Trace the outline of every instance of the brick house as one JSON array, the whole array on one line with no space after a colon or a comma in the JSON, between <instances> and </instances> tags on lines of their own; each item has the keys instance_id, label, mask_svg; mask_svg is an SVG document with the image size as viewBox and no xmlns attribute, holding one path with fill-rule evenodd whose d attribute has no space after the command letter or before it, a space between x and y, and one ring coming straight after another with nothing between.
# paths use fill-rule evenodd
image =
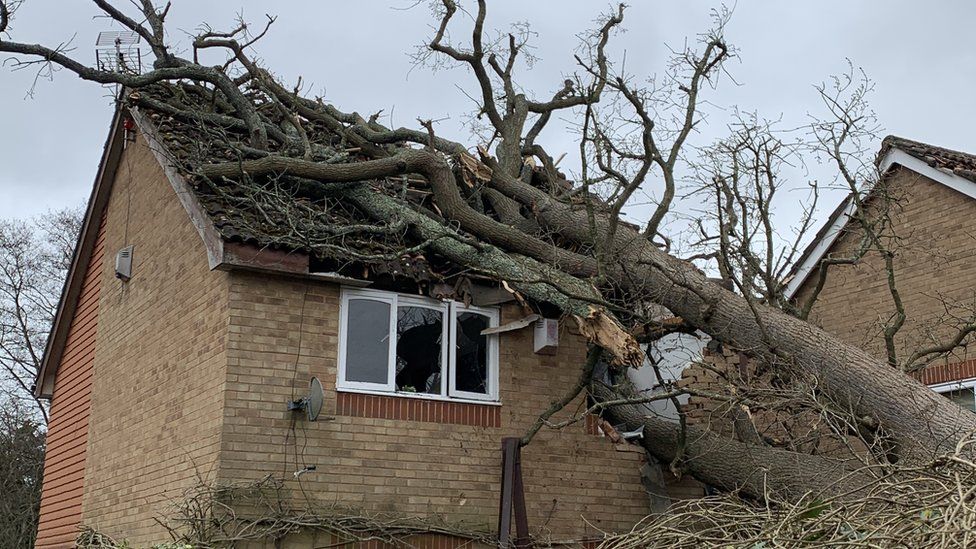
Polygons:
<instances>
[{"instance_id":1,"label":"brick house","mask_svg":"<svg viewBox=\"0 0 976 549\"><path fill-rule=\"evenodd\" d=\"M558 344L550 355L535 353L532 326L481 336L480 331L524 318L526 310L488 282L472 281L463 297L408 292L395 270L417 269L416 264L357 266L338 274L310 253L269 244L241 221L245 200L233 195L220 202L185 180L173 150L193 143L173 120L156 112L120 109L114 118L35 391L52 402L37 548L71 547L82 525L139 546L167 540L167 532L154 518L167 516L171 503L200 481L218 484L281 477L287 490L365 512L438 519L491 533L498 519L502 437L522 435L548 404L575 383L586 344L573 326L559 323ZM521 455L530 530L538 540L583 540L630 528L650 511L639 471L645 455L633 445L611 443L589 419L562 430L543 430ZM311 423L286 407L306 392L311 375L323 381L326 404L320 419ZM430 535L415 541L422 545L449 547L452 539ZM116 264L117 253L127 249L132 271Z\"/></svg>"},{"instance_id":2,"label":"brick house","mask_svg":"<svg viewBox=\"0 0 976 549\"><path fill-rule=\"evenodd\" d=\"M899 237L893 246L896 283L907 317L896 338L897 356L902 362L918 350L949 341L961 325L976 318L976 273L973 269L976 240L976 156L894 136L885 137L876 160L881 180L863 197L867 216L879 216L882 208L887 212L888 232ZM882 327L895 311L888 287L884 260L876 253L869 253L855 264L830 265L824 284L810 312L809 320L849 343L868 350L883 360L886 356ZM850 257L863 240L860 227L850 219L856 207L850 195L838 205L795 264L784 293L798 305L807 302L817 286L822 259ZM976 411L976 360L964 345L911 373L924 383L963 406ZM724 371L733 376L744 375L742 356L726 349L723 355L707 357L713 368L689 367L681 373L682 383L724 383L715 371ZM709 422L714 428L732 434L727 409L703 399L691 398L685 409L694 421ZM778 418L763 418L763 425L775 425Z\"/></svg>"},{"instance_id":3,"label":"brick house","mask_svg":"<svg viewBox=\"0 0 976 549\"><path fill-rule=\"evenodd\" d=\"M896 282L908 318L896 339L897 355L902 362L918 350L946 342L976 313L976 273L973 269L976 242L976 156L894 136L884 139L877 161L888 208L890 231L900 239L893 247ZM869 254L855 265L833 265L811 311L810 319L847 341L885 357L881 326L895 311L889 292L883 260L876 254ZM860 235L848 218L855 208L850 197L840 204L798 261L787 287L787 296L804 303L816 286L815 272L823 257L841 257L857 246ZM973 388L976 383L976 362L963 345L914 373L921 381L970 409L976 410ZM875 215L881 201L869 199L865 206L869 215Z\"/></svg>"}]
</instances>

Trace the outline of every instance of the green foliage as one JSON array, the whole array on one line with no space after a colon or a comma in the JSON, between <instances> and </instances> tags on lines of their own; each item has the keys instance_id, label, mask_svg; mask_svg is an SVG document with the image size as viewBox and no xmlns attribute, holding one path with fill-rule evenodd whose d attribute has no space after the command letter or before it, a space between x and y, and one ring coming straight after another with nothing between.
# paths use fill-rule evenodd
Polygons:
<instances>
[{"instance_id":1,"label":"green foliage","mask_svg":"<svg viewBox=\"0 0 976 549\"><path fill-rule=\"evenodd\" d=\"M825 510L829 509L829 504L819 500L815 500L808 506L806 510L797 515L797 519L812 519L821 515Z\"/></svg>"}]
</instances>

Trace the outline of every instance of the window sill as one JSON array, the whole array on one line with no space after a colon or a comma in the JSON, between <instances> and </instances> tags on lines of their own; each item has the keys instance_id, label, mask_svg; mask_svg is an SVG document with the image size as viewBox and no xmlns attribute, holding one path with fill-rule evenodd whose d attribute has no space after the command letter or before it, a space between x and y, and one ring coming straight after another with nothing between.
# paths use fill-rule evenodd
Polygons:
<instances>
[{"instance_id":1,"label":"window sill","mask_svg":"<svg viewBox=\"0 0 976 549\"><path fill-rule=\"evenodd\" d=\"M336 416L345 416L435 423L497 428L501 426L501 405L497 402L450 399L407 393L389 393L378 391L353 390L337 388Z\"/></svg>"},{"instance_id":2,"label":"window sill","mask_svg":"<svg viewBox=\"0 0 976 549\"><path fill-rule=\"evenodd\" d=\"M395 392L377 391L359 388L351 388L336 386L336 392L341 393L360 394L400 398L426 400L442 402L495 406L500 406L503 404L498 401L444 397L440 395L434 395L425 393L405 392Z\"/></svg>"}]
</instances>

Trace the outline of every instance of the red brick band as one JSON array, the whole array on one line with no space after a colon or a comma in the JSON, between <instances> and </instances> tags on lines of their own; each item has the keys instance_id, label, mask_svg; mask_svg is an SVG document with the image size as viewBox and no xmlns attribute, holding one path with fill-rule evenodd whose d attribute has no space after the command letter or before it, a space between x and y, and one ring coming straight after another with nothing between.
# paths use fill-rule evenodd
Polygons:
<instances>
[{"instance_id":1,"label":"red brick band","mask_svg":"<svg viewBox=\"0 0 976 549\"><path fill-rule=\"evenodd\" d=\"M451 424L498 428L501 420L501 407L496 405L456 402L397 396L376 395L357 393L337 392L337 400L336 415Z\"/></svg>"},{"instance_id":2,"label":"red brick band","mask_svg":"<svg viewBox=\"0 0 976 549\"><path fill-rule=\"evenodd\" d=\"M927 385L931 385L966 379L972 378L976 377L976 359L972 359L966 361L950 364L938 364L930 365L923 369L912 374L923 383Z\"/></svg>"}]
</instances>

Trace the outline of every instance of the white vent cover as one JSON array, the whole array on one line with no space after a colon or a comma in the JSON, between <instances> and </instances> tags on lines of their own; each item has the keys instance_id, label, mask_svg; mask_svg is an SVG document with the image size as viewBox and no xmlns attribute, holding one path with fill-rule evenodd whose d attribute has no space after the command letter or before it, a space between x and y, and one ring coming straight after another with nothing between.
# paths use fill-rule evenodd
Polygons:
<instances>
[{"instance_id":1,"label":"white vent cover","mask_svg":"<svg viewBox=\"0 0 976 549\"><path fill-rule=\"evenodd\" d=\"M123 248L118 252L116 257L115 272L116 277L124 281L130 280L132 271L132 260L133 246L131 245Z\"/></svg>"},{"instance_id":2,"label":"white vent cover","mask_svg":"<svg viewBox=\"0 0 976 549\"><path fill-rule=\"evenodd\" d=\"M557 319L549 319L543 318L536 321L534 325L534 352L540 354L555 354L558 344L558 336L559 328Z\"/></svg>"}]
</instances>

